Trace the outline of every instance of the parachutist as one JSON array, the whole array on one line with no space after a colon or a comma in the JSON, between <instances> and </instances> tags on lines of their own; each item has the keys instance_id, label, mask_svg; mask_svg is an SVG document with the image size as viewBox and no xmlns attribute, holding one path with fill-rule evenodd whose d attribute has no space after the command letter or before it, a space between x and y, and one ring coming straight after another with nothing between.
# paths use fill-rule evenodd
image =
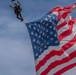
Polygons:
<instances>
[{"instance_id":1,"label":"parachutist","mask_svg":"<svg viewBox=\"0 0 76 75\"><path fill-rule=\"evenodd\" d=\"M16 2L18 3L13 3L13 6L10 5L11 8L14 9L14 13L16 14L16 17L22 21L23 21L22 15L21 14L21 10L23 9L21 9L19 1ZM16 0L12 0L12 2L14 1Z\"/></svg>"}]
</instances>

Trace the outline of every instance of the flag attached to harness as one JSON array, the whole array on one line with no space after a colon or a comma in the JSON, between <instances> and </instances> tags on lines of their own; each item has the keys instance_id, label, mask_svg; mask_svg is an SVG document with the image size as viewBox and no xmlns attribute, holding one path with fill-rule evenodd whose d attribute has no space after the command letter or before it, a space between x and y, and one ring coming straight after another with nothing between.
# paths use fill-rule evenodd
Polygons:
<instances>
[{"instance_id":1,"label":"flag attached to harness","mask_svg":"<svg viewBox=\"0 0 76 75\"><path fill-rule=\"evenodd\" d=\"M36 71L37 75L60 75L67 71L76 66L76 35L74 31L74 26L76 25L76 21L73 17L69 15L75 7L75 4L73 4L73 5L65 7L64 8L60 7L53 8L50 12L39 19L32 22L26 23L26 25L28 29L30 36L33 48L34 56L35 57Z\"/></svg>"}]
</instances>

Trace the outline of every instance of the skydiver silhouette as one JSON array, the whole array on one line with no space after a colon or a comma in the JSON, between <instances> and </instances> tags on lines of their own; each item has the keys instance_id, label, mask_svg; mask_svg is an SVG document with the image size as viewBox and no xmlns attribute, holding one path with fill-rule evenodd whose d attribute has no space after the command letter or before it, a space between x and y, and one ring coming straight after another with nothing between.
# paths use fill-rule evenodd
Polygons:
<instances>
[{"instance_id":1,"label":"skydiver silhouette","mask_svg":"<svg viewBox=\"0 0 76 75\"><path fill-rule=\"evenodd\" d=\"M11 8L14 9L14 13L16 14L16 17L22 21L23 21L23 16L22 18L21 12L22 8L19 6L21 5L19 1L18 0L16 4L16 2L14 3L15 0L12 0L13 6L10 5Z\"/></svg>"}]
</instances>

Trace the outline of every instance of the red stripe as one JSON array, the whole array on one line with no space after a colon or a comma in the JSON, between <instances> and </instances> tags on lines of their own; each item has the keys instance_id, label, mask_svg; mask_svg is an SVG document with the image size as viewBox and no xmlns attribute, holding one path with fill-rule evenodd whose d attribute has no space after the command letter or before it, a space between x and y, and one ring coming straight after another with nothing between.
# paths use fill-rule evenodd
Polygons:
<instances>
[{"instance_id":1,"label":"red stripe","mask_svg":"<svg viewBox=\"0 0 76 75\"><path fill-rule=\"evenodd\" d=\"M70 54L69 55L69 56L64 58L61 60L56 60L56 61L52 63L48 66L47 67L40 75L47 75L50 70L51 72L51 69L55 68L55 67L64 63L66 63L70 61L71 60L76 57L76 51L75 51Z\"/></svg>"},{"instance_id":2,"label":"red stripe","mask_svg":"<svg viewBox=\"0 0 76 75\"><path fill-rule=\"evenodd\" d=\"M73 32L69 30L71 29L67 30L61 34L59 36L59 41L60 41L65 38L65 37L70 35L70 34Z\"/></svg>"},{"instance_id":3,"label":"red stripe","mask_svg":"<svg viewBox=\"0 0 76 75\"><path fill-rule=\"evenodd\" d=\"M59 56L63 54L63 52L70 48L71 47L76 43L76 37L74 37L74 38L64 45L62 46L61 50L58 51L54 50L53 50L48 54L40 61L36 67L36 71L38 71L42 65L43 66L47 61L48 60L52 57L52 56L57 55Z\"/></svg>"},{"instance_id":4,"label":"red stripe","mask_svg":"<svg viewBox=\"0 0 76 75\"><path fill-rule=\"evenodd\" d=\"M60 19L62 18L60 12L58 12L58 20L62 20Z\"/></svg>"},{"instance_id":5,"label":"red stripe","mask_svg":"<svg viewBox=\"0 0 76 75\"><path fill-rule=\"evenodd\" d=\"M59 7L57 7L53 8L50 12L57 12L61 10L63 8Z\"/></svg>"},{"instance_id":6,"label":"red stripe","mask_svg":"<svg viewBox=\"0 0 76 75\"><path fill-rule=\"evenodd\" d=\"M75 22L76 21L72 18L69 22L68 24L69 28L69 29L63 32L63 33L59 35L59 39L60 41L64 38L72 33L73 26Z\"/></svg>"},{"instance_id":7,"label":"red stripe","mask_svg":"<svg viewBox=\"0 0 76 75\"><path fill-rule=\"evenodd\" d=\"M58 30L62 27L68 23L65 21L64 22L60 24L57 26L57 30Z\"/></svg>"},{"instance_id":8,"label":"red stripe","mask_svg":"<svg viewBox=\"0 0 76 75\"><path fill-rule=\"evenodd\" d=\"M75 19L72 17L68 24L71 26L72 25L75 23Z\"/></svg>"},{"instance_id":9,"label":"red stripe","mask_svg":"<svg viewBox=\"0 0 76 75\"><path fill-rule=\"evenodd\" d=\"M72 9L72 8L74 4L73 4L69 6L65 6L64 9L68 10Z\"/></svg>"},{"instance_id":10,"label":"red stripe","mask_svg":"<svg viewBox=\"0 0 76 75\"><path fill-rule=\"evenodd\" d=\"M71 11L67 11L65 12L61 15L63 19L64 18L65 20L66 17L70 12Z\"/></svg>"},{"instance_id":11,"label":"red stripe","mask_svg":"<svg viewBox=\"0 0 76 75\"><path fill-rule=\"evenodd\" d=\"M60 75L70 69L76 66L76 62L72 64L65 67L54 74L55 75Z\"/></svg>"}]
</instances>

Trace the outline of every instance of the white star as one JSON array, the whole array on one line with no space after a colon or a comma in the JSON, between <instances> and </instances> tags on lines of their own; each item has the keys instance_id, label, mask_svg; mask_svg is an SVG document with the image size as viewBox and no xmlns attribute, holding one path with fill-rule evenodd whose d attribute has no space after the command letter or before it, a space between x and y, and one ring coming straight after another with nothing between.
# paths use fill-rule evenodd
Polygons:
<instances>
[{"instance_id":1,"label":"white star","mask_svg":"<svg viewBox=\"0 0 76 75\"><path fill-rule=\"evenodd\" d=\"M46 33L44 36L46 37Z\"/></svg>"},{"instance_id":2,"label":"white star","mask_svg":"<svg viewBox=\"0 0 76 75\"><path fill-rule=\"evenodd\" d=\"M39 29L36 30L39 32Z\"/></svg>"},{"instance_id":3,"label":"white star","mask_svg":"<svg viewBox=\"0 0 76 75\"><path fill-rule=\"evenodd\" d=\"M36 56L38 56L38 53L36 53Z\"/></svg>"},{"instance_id":4,"label":"white star","mask_svg":"<svg viewBox=\"0 0 76 75\"><path fill-rule=\"evenodd\" d=\"M53 29L54 30L56 30L55 26Z\"/></svg>"},{"instance_id":5,"label":"white star","mask_svg":"<svg viewBox=\"0 0 76 75\"><path fill-rule=\"evenodd\" d=\"M33 42L36 42L35 38L34 40L33 38Z\"/></svg>"},{"instance_id":6,"label":"white star","mask_svg":"<svg viewBox=\"0 0 76 75\"><path fill-rule=\"evenodd\" d=\"M52 22L52 20L50 18L50 22Z\"/></svg>"},{"instance_id":7,"label":"white star","mask_svg":"<svg viewBox=\"0 0 76 75\"><path fill-rule=\"evenodd\" d=\"M49 21L47 20L49 19L45 18L46 21Z\"/></svg>"},{"instance_id":8,"label":"white star","mask_svg":"<svg viewBox=\"0 0 76 75\"><path fill-rule=\"evenodd\" d=\"M28 25L29 28L31 28L31 25Z\"/></svg>"},{"instance_id":9,"label":"white star","mask_svg":"<svg viewBox=\"0 0 76 75\"><path fill-rule=\"evenodd\" d=\"M41 35L37 36L40 38L41 38Z\"/></svg>"},{"instance_id":10,"label":"white star","mask_svg":"<svg viewBox=\"0 0 76 75\"><path fill-rule=\"evenodd\" d=\"M55 25L55 22L53 20L52 24Z\"/></svg>"},{"instance_id":11,"label":"white star","mask_svg":"<svg viewBox=\"0 0 76 75\"><path fill-rule=\"evenodd\" d=\"M46 37L49 38L49 36Z\"/></svg>"},{"instance_id":12,"label":"white star","mask_svg":"<svg viewBox=\"0 0 76 75\"><path fill-rule=\"evenodd\" d=\"M41 38L42 40L44 39L42 38Z\"/></svg>"},{"instance_id":13,"label":"white star","mask_svg":"<svg viewBox=\"0 0 76 75\"><path fill-rule=\"evenodd\" d=\"M45 28L42 29L45 31Z\"/></svg>"},{"instance_id":14,"label":"white star","mask_svg":"<svg viewBox=\"0 0 76 75\"><path fill-rule=\"evenodd\" d=\"M50 26L50 28L51 30L52 26Z\"/></svg>"},{"instance_id":15,"label":"white star","mask_svg":"<svg viewBox=\"0 0 76 75\"><path fill-rule=\"evenodd\" d=\"M45 24L45 22L42 23Z\"/></svg>"},{"instance_id":16,"label":"white star","mask_svg":"<svg viewBox=\"0 0 76 75\"><path fill-rule=\"evenodd\" d=\"M35 34L36 38L38 36L36 32Z\"/></svg>"},{"instance_id":17,"label":"white star","mask_svg":"<svg viewBox=\"0 0 76 75\"><path fill-rule=\"evenodd\" d=\"M44 36L45 34L43 31L42 35Z\"/></svg>"},{"instance_id":18,"label":"white star","mask_svg":"<svg viewBox=\"0 0 76 75\"><path fill-rule=\"evenodd\" d=\"M37 43L39 43L39 41L37 39Z\"/></svg>"},{"instance_id":19,"label":"white star","mask_svg":"<svg viewBox=\"0 0 76 75\"><path fill-rule=\"evenodd\" d=\"M42 29L45 29L43 28L45 27L41 26Z\"/></svg>"},{"instance_id":20,"label":"white star","mask_svg":"<svg viewBox=\"0 0 76 75\"><path fill-rule=\"evenodd\" d=\"M39 50L39 47L37 47L37 50Z\"/></svg>"},{"instance_id":21,"label":"white star","mask_svg":"<svg viewBox=\"0 0 76 75\"><path fill-rule=\"evenodd\" d=\"M51 34L53 34L52 30L50 33Z\"/></svg>"},{"instance_id":22,"label":"white star","mask_svg":"<svg viewBox=\"0 0 76 75\"><path fill-rule=\"evenodd\" d=\"M48 32L48 30L45 31Z\"/></svg>"},{"instance_id":23,"label":"white star","mask_svg":"<svg viewBox=\"0 0 76 75\"><path fill-rule=\"evenodd\" d=\"M51 18L51 16L49 15L47 16Z\"/></svg>"},{"instance_id":24,"label":"white star","mask_svg":"<svg viewBox=\"0 0 76 75\"><path fill-rule=\"evenodd\" d=\"M40 45L40 40L38 44Z\"/></svg>"},{"instance_id":25,"label":"white star","mask_svg":"<svg viewBox=\"0 0 76 75\"><path fill-rule=\"evenodd\" d=\"M40 24L38 24L38 27L40 27Z\"/></svg>"},{"instance_id":26,"label":"white star","mask_svg":"<svg viewBox=\"0 0 76 75\"><path fill-rule=\"evenodd\" d=\"M42 31L42 29L40 32L41 35Z\"/></svg>"},{"instance_id":27,"label":"white star","mask_svg":"<svg viewBox=\"0 0 76 75\"><path fill-rule=\"evenodd\" d=\"M36 23L33 25L37 25L37 23Z\"/></svg>"},{"instance_id":28,"label":"white star","mask_svg":"<svg viewBox=\"0 0 76 75\"><path fill-rule=\"evenodd\" d=\"M50 40L54 40L54 38L50 38Z\"/></svg>"},{"instance_id":29,"label":"white star","mask_svg":"<svg viewBox=\"0 0 76 75\"><path fill-rule=\"evenodd\" d=\"M58 41L55 41L55 43L58 43Z\"/></svg>"},{"instance_id":30,"label":"white star","mask_svg":"<svg viewBox=\"0 0 76 75\"><path fill-rule=\"evenodd\" d=\"M40 38L41 38L41 35L37 36Z\"/></svg>"},{"instance_id":31,"label":"white star","mask_svg":"<svg viewBox=\"0 0 76 75\"><path fill-rule=\"evenodd\" d=\"M46 26L50 25L48 24L47 22Z\"/></svg>"},{"instance_id":32,"label":"white star","mask_svg":"<svg viewBox=\"0 0 76 75\"><path fill-rule=\"evenodd\" d=\"M32 33L31 31L31 35L34 35L33 31Z\"/></svg>"},{"instance_id":33,"label":"white star","mask_svg":"<svg viewBox=\"0 0 76 75\"><path fill-rule=\"evenodd\" d=\"M55 19L54 15L52 18Z\"/></svg>"},{"instance_id":34,"label":"white star","mask_svg":"<svg viewBox=\"0 0 76 75\"><path fill-rule=\"evenodd\" d=\"M47 42L47 45L49 45L49 42Z\"/></svg>"},{"instance_id":35,"label":"white star","mask_svg":"<svg viewBox=\"0 0 76 75\"><path fill-rule=\"evenodd\" d=\"M41 52L42 50L43 49L38 50Z\"/></svg>"},{"instance_id":36,"label":"white star","mask_svg":"<svg viewBox=\"0 0 76 75\"><path fill-rule=\"evenodd\" d=\"M41 24L43 21L40 21Z\"/></svg>"},{"instance_id":37,"label":"white star","mask_svg":"<svg viewBox=\"0 0 76 75\"><path fill-rule=\"evenodd\" d=\"M32 28L35 30L36 30L36 27Z\"/></svg>"},{"instance_id":38,"label":"white star","mask_svg":"<svg viewBox=\"0 0 76 75\"><path fill-rule=\"evenodd\" d=\"M43 44L42 42L41 46L45 45Z\"/></svg>"},{"instance_id":39,"label":"white star","mask_svg":"<svg viewBox=\"0 0 76 75\"><path fill-rule=\"evenodd\" d=\"M44 43L46 43L46 40L44 40Z\"/></svg>"},{"instance_id":40,"label":"white star","mask_svg":"<svg viewBox=\"0 0 76 75\"><path fill-rule=\"evenodd\" d=\"M34 46L34 49L36 49L36 46Z\"/></svg>"},{"instance_id":41,"label":"white star","mask_svg":"<svg viewBox=\"0 0 76 75\"><path fill-rule=\"evenodd\" d=\"M55 17L56 21L58 18L56 15Z\"/></svg>"},{"instance_id":42,"label":"white star","mask_svg":"<svg viewBox=\"0 0 76 75\"><path fill-rule=\"evenodd\" d=\"M44 47L45 48L47 48L46 44Z\"/></svg>"},{"instance_id":43,"label":"white star","mask_svg":"<svg viewBox=\"0 0 76 75\"><path fill-rule=\"evenodd\" d=\"M55 34L54 36L56 37L58 35Z\"/></svg>"}]
</instances>

